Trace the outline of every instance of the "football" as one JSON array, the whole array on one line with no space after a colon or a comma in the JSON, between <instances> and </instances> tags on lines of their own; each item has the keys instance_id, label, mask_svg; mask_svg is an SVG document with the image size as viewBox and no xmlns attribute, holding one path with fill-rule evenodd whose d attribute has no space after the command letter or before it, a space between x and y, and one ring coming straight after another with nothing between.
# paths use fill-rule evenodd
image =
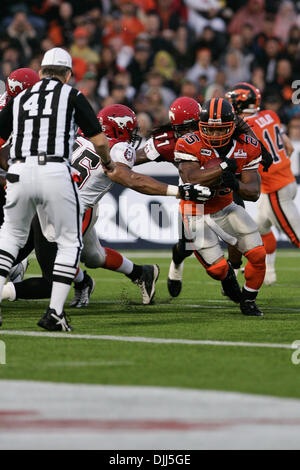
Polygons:
<instances>
[{"instance_id":1,"label":"football","mask_svg":"<svg viewBox=\"0 0 300 470\"><path fill-rule=\"evenodd\" d=\"M220 158L216 157L208 159L208 160L202 165L204 170L205 169L213 168L219 165L223 161Z\"/></svg>"}]
</instances>

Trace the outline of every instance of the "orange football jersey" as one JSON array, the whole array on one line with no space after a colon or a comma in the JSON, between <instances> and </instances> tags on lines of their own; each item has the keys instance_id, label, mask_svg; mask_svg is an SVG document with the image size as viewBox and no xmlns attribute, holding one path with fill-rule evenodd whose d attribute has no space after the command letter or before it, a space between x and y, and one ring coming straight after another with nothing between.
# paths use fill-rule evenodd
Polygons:
<instances>
[{"instance_id":1,"label":"orange football jersey","mask_svg":"<svg viewBox=\"0 0 300 470\"><path fill-rule=\"evenodd\" d=\"M272 155L273 159L273 163L268 170L268 172L263 172L263 167L260 165L259 171L261 176L261 193L269 193L277 191L291 182L295 181L295 178L291 170L291 165L289 157L287 156L281 134L281 123L279 117L274 111L268 110L264 110L246 118L247 122L257 137L262 142Z\"/></svg>"},{"instance_id":2,"label":"orange football jersey","mask_svg":"<svg viewBox=\"0 0 300 470\"><path fill-rule=\"evenodd\" d=\"M213 158L220 157L216 149L210 148L201 141L200 133L196 132L192 134L187 134L177 140L175 150L175 162L194 161L199 163L200 167L208 160ZM237 164L237 175L246 170L258 169L261 158L261 148L259 142L252 137L242 134L240 137L243 142L233 141L233 145L226 157L235 159ZM213 196L204 205L204 212L203 205L188 201L181 201L180 205L182 213L186 215L193 215L213 213L217 212L230 204L233 200L233 194L231 189L218 186L214 191Z\"/></svg>"}]
</instances>

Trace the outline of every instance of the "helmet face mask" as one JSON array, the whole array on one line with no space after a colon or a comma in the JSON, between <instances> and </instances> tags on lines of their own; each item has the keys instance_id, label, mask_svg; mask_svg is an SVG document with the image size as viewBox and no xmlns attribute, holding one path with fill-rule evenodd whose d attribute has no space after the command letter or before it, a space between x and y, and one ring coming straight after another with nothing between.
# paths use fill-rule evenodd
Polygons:
<instances>
[{"instance_id":1,"label":"helmet face mask","mask_svg":"<svg viewBox=\"0 0 300 470\"><path fill-rule=\"evenodd\" d=\"M253 114L260 111L261 97L260 90L249 83L244 82L240 82L235 85L232 90L227 93L225 97L233 106L238 115L243 113L248 114Z\"/></svg>"},{"instance_id":2,"label":"helmet face mask","mask_svg":"<svg viewBox=\"0 0 300 470\"><path fill-rule=\"evenodd\" d=\"M178 138L184 134L198 130L198 123L200 118L201 106L197 101L192 98L186 97L180 97L175 100L171 105L169 111L169 118L175 133L176 138Z\"/></svg>"},{"instance_id":3,"label":"helmet face mask","mask_svg":"<svg viewBox=\"0 0 300 470\"><path fill-rule=\"evenodd\" d=\"M131 143L137 149L141 141L141 137L137 134L139 129L136 116L134 112L127 106L119 104L115 104L104 107L97 116L103 131L108 138Z\"/></svg>"},{"instance_id":4,"label":"helmet face mask","mask_svg":"<svg viewBox=\"0 0 300 470\"><path fill-rule=\"evenodd\" d=\"M210 147L215 148L224 147L230 143L235 127L235 120L234 109L230 103L222 98L214 98L204 103L200 117L199 128L200 135L203 142Z\"/></svg>"}]
</instances>

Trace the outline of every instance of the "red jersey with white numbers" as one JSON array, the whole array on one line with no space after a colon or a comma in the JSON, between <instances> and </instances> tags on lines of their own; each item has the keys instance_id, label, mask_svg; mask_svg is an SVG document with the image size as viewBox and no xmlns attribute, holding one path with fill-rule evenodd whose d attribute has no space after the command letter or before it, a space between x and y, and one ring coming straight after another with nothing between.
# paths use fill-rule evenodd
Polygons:
<instances>
[{"instance_id":1,"label":"red jersey with white numbers","mask_svg":"<svg viewBox=\"0 0 300 470\"><path fill-rule=\"evenodd\" d=\"M201 141L200 133L196 132L191 134L187 134L177 140L175 151L175 162L180 162L182 163L187 161L198 162L200 167L206 163L209 159L219 157L217 150L209 147ZM232 146L226 157L236 160L237 166L236 174L238 175L247 170L257 170L261 159L261 148L259 142L254 138L244 134L240 135L241 143L233 139ZM232 203L233 199L233 194L231 189L219 186L215 189L214 194L204 205L204 214L217 212ZM203 206L194 202L189 202L181 201L181 210L186 215L192 215L203 214Z\"/></svg>"},{"instance_id":2,"label":"red jersey with white numbers","mask_svg":"<svg viewBox=\"0 0 300 470\"><path fill-rule=\"evenodd\" d=\"M166 161L174 163L174 153L176 141L175 134L173 130L156 131L150 139L148 139L144 148L144 151L148 159L152 161Z\"/></svg>"},{"instance_id":3,"label":"red jersey with white numbers","mask_svg":"<svg viewBox=\"0 0 300 470\"><path fill-rule=\"evenodd\" d=\"M291 165L290 160L286 152L281 134L281 123L277 114L270 110L263 110L245 119L259 140L261 140L273 157L273 163L268 170L268 172L263 172L261 164L259 170L261 177L261 193L269 193L277 191L291 182L295 181L295 178L291 170Z\"/></svg>"}]
</instances>

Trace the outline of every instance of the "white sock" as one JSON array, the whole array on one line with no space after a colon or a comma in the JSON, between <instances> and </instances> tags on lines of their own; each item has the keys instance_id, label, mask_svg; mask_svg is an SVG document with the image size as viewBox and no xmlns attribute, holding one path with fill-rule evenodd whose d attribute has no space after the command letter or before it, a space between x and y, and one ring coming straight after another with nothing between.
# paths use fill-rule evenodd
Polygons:
<instances>
[{"instance_id":1,"label":"white sock","mask_svg":"<svg viewBox=\"0 0 300 470\"><path fill-rule=\"evenodd\" d=\"M266 268L269 270L273 270L275 269L275 265L276 251L272 252L274 253L268 254L266 256Z\"/></svg>"},{"instance_id":2,"label":"white sock","mask_svg":"<svg viewBox=\"0 0 300 470\"><path fill-rule=\"evenodd\" d=\"M63 311L64 305L68 295L71 286L68 284L61 283L54 281L52 285L52 291L51 296L50 303L49 307L55 310L58 315L61 315Z\"/></svg>"},{"instance_id":3,"label":"white sock","mask_svg":"<svg viewBox=\"0 0 300 470\"><path fill-rule=\"evenodd\" d=\"M82 282L82 281L84 278L84 274L81 268L79 266L78 271L78 272L74 279L74 282L77 283Z\"/></svg>"},{"instance_id":4,"label":"white sock","mask_svg":"<svg viewBox=\"0 0 300 470\"><path fill-rule=\"evenodd\" d=\"M2 292L2 300L7 300L12 301L16 300L16 290L14 284L15 283L9 282L5 285L4 286Z\"/></svg>"},{"instance_id":5,"label":"white sock","mask_svg":"<svg viewBox=\"0 0 300 470\"><path fill-rule=\"evenodd\" d=\"M0 276L0 303L2 299L2 293L3 289L6 279L6 277Z\"/></svg>"},{"instance_id":6,"label":"white sock","mask_svg":"<svg viewBox=\"0 0 300 470\"><path fill-rule=\"evenodd\" d=\"M132 261L127 258L123 255L122 254L123 260L123 261L120 267L115 270L118 272L119 272L123 273L127 275L131 273L133 271L133 267L134 265Z\"/></svg>"}]
</instances>

